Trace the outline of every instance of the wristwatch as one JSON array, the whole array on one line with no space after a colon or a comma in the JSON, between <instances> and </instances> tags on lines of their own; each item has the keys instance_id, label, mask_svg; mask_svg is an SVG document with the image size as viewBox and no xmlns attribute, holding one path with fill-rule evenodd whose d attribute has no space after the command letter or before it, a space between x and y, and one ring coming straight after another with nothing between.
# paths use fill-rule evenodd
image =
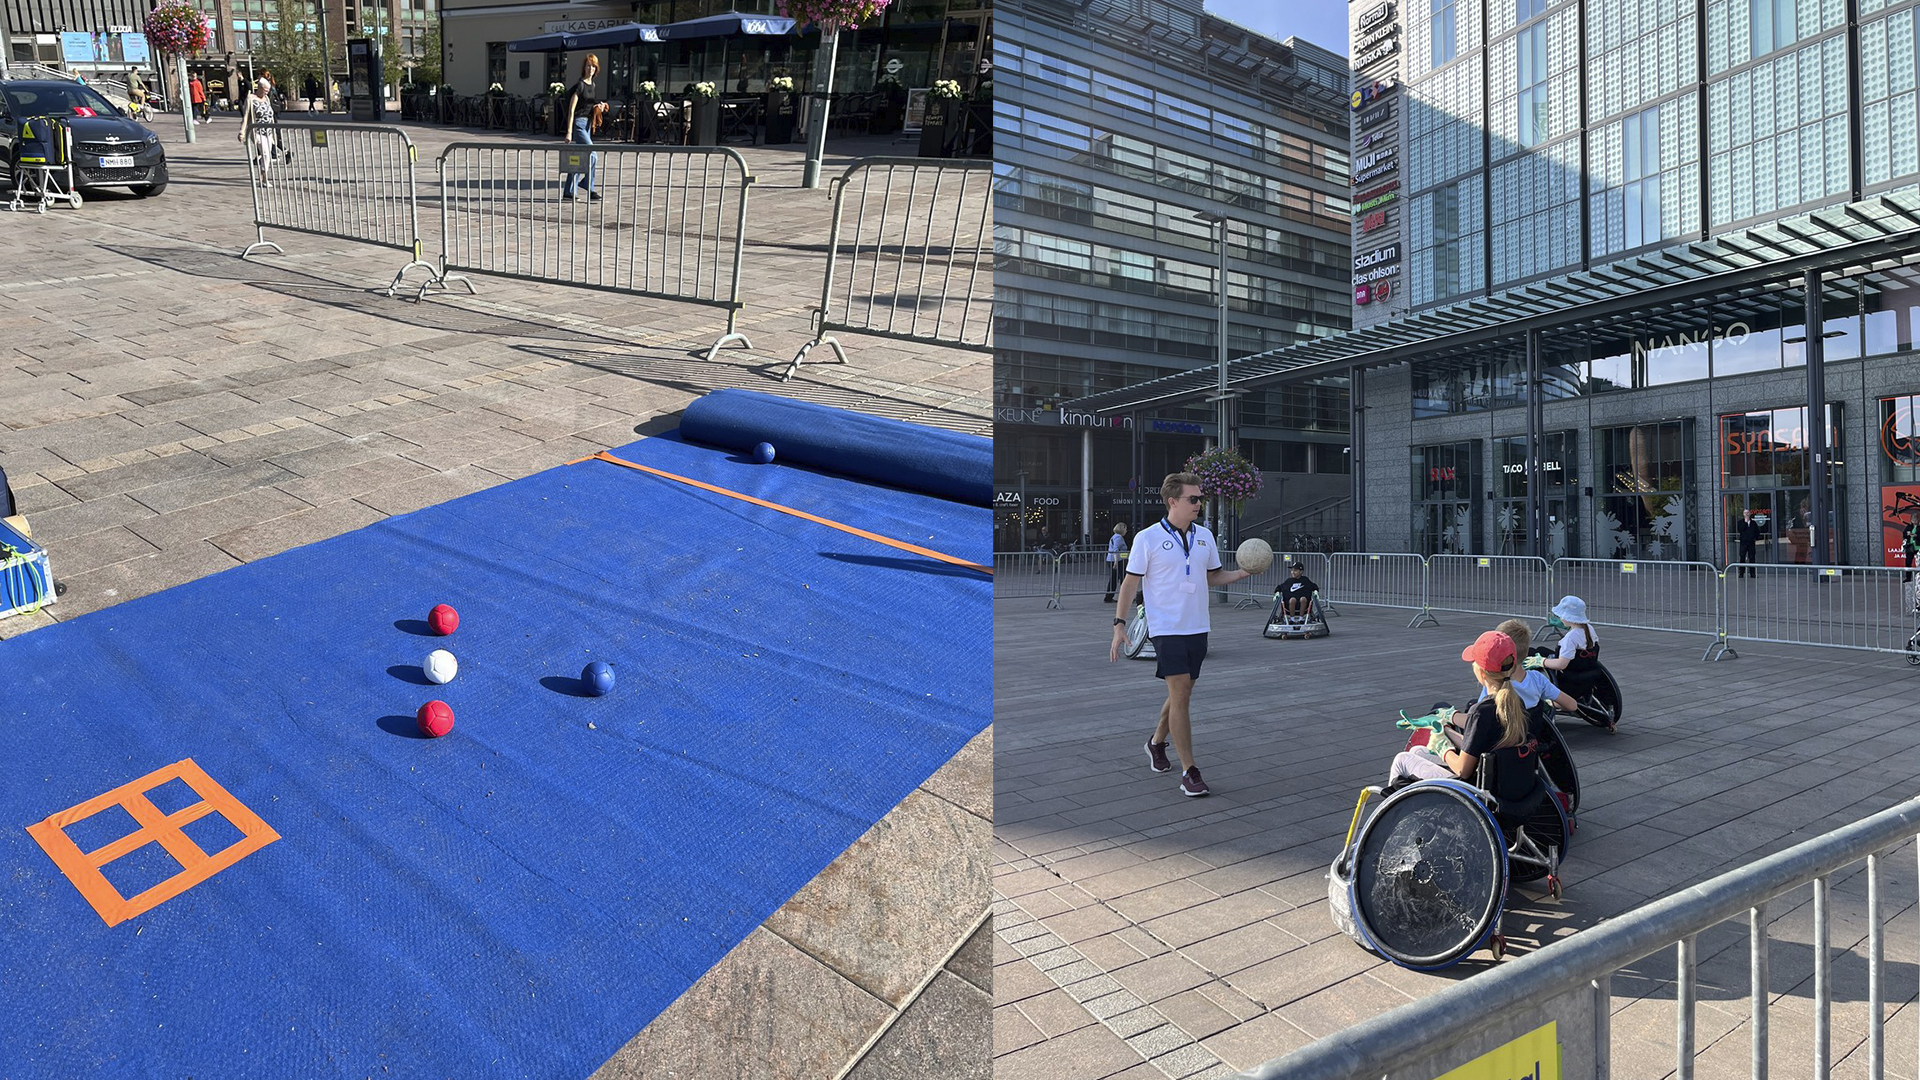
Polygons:
<instances>
[{"instance_id":1,"label":"wristwatch","mask_svg":"<svg viewBox=\"0 0 1920 1080\"><path fill-rule=\"evenodd\" d=\"M1125 619L1116 617L1113 621L1113 625L1118 626L1125 625L1126 621Z\"/></svg>"}]
</instances>

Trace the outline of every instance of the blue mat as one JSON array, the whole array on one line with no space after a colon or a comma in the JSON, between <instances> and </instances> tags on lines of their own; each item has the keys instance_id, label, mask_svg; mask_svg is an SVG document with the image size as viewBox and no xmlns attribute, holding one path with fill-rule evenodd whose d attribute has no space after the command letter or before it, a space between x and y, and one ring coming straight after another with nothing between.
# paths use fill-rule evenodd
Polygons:
<instances>
[{"instance_id":1,"label":"blue mat","mask_svg":"<svg viewBox=\"0 0 1920 1080\"><path fill-rule=\"evenodd\" d=\"M749 453L762 440L775 446L777 460L824 469L828 471L981 506L992 506L991 440L862 414L822 410L819 406L744 390L719 390L693 403L685 412L680 431L689 440Z\"/></svg>"},{"instance_id":2,"label":"blue mat","mask_svg":"<svg viewBox=\"0 0 1920 1080\"><path fill-rule=\"evenodd\" d=\"M0 1076L585 1077L990 721L990 586L987 577L631 469L595 461L564 467L0 643L1 719L9 746L0 817ZM149 912L109 928L24 829L26 825L189 757L281 837ZM990 559L990 511L800 468L764 467L668 435L617 449L615 455L985 564ZM106 877L128 895L178 868L152 844L110 865ZM435 696L455 709L456 728L437 742L415 736L412 712ZM96 848L133 827L119 809L68 829L82 849ZM441 645L460 658L460 676L446 687L425 686L416 665ZM619 683L607 698L578 697L580 668L593 659L613 664ZM458 607L463 623L450 640L424 636L427 609L442 601ZM197 843L223 844L215 817Z\"/></svg>"}]
</instances>

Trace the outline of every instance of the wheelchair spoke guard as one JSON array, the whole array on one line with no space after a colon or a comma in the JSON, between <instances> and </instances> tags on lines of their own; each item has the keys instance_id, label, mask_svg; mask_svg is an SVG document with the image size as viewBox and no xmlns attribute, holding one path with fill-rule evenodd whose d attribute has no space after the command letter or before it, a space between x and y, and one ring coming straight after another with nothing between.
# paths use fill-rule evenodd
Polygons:
<instances>
[{"instance_id":1,"label":"wheelchair spoke guard","mask_svg":"<svg viewBox=\"0 0 1920 1080\"><path fill-rule=\"evenodd\" d=\"M1355 843L1352 865L1352 917L1368 945L1403 967L1426 969L1448 966L1478 948L1494 930L1503 907L1508 877L1507 857L1501 832L1475 789L1453 780L1419 782L1390 797L1364 826Z\"/></svg>"}]
</instances>

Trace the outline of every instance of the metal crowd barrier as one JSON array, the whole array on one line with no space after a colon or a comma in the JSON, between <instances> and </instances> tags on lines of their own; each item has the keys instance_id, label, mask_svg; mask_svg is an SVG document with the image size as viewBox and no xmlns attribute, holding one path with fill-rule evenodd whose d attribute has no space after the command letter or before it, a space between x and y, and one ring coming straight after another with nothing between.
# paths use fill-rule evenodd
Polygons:
<instances>
[{"instance_id":1,"label":"metal crowd barrier","mask_svg":"<svg viewBox=\"0 0 1920 1080\"><path fill-rule=\"evenodd\" d=\"M748 191L754 180L743 157L733 148L459 142L449 145L439 159L442 238L440 277L428 285L456 280L474 286L460 270L711 305L727 310L726 330L706 353L709 360L730 341L752 348L738 327ZM572 174L583 175L576 198L564 199L563 185ZM583 176L591 168L596 199L590 198Z\"/></svg>"},{"instance_id":2,"label":"metal crowd barrier","mask_svg":"<svg viewBox=\"0 0 1920 1080\"><path fill-rule=\"evenodd\" d=\"M911 158L871 158L856 162L832 182L834 207L821 300L813 310L814 336L797 353L783 378L790 379L812 350L823 344L830 346L837 362L847 362L845 349L831 331L839 330L986 351L991 349L992 264L989 246L991 162Z\"/></svg>"},{"instance_id":3,"label":"metal crowd barrier","mask_svg":"<svg viewBox=\"0 0 1920 1080\"><path fill-rule=\"evenodd\" d=\"M1751 1076L1768 1076L1771 924L1787 892L1812 886L1813 955L1812 1076L1830 1076L1832 1015L1836 981L1831 946L1835 921L1832 883L1836 874L1864 860L1866 943L1864 982L1852 975L1843 989L1865 1000L1867 1077L1886 1076L1885 860L1920 833L1920 799L1915 799L1670 896L1519 957L1237 1075L1247 1080L1351 1080L1437 1076L1554 1022L1561 1060L1555 1074L1608 1080L1611 1075L1612 980L1618 974L1658 980L1654 972L1625 973L1630 966L1667 948L1675 949L1675 1077L1694 1078L1698 1045L1695 1009L1699 983L1697 948L1699 935L1733 919L1747 922ZM1849 937L1858 932L1855 918L1843 917L1838 928ZM1896 1075L1913 1075L1913 1059L1904 1056Z\"/></svg>"},{"instance_id":4,"label":"metal crowd barrier","mask_svg":"<svg viewBox=\"0 0 1920 1080\"><path fill-rule=\"evenodd\" d=\"M1106 562L1106 551L1070 551L1062 554L1058 561L1058 596L1083 595L1105 596L1112 567Z\"/></svg>"},{"instance_id":5,"label":"metal crowd barrier","mask_svg":"<svg viewBox=\"0 0 1920 1080\"><path fill-rule=\"evenodd\" d=\"M415 175L416 149L408 136L398 128L322 122L281 121L269 127L276 139L275 159L264 176L250 139L247 149L257 239L240 254L243 259L262 247L283 253L281 246L264 238L266 228L354 240L404 250L411 258L396 274L385 293L392 296L409 270L419 267L438 277L435 267L423 258Z\"/></svg>"},{"instance_id":6,"label":"metal crowd barrier","mask_svg":"<svg viewBox=\"0 0 1920 1080\"><path fill-rule=\"evenodd\" d=\"M1272 608L1274 591L1289 577L1289 564L1300 561L1306 568L1306 576L1321 588L1321 609L1329 614L1336 614L1330 596L1333 572L1330 556L1317 552L1286 552L1275 550L1273 563L1268 569L1229 588L1236 609L1253 607L1264 611ZM1225 553L1230 561L1234 553L1230 551ZM1237 569L1237 560L1232 563Z\"/></svg>"},{"instance_id":7,"label":"metal crowd barrier","mask_svg":"<svg viewBox=\"0 0 1920 1080\"><path fill-rule=\"evenodd\" d=\"M1537 618L1551 607L1552 569L1544 558L1528 556L1482 556L1441 554L1427 558L1427 603L1430 608L1497 616Z\"/></svg>"},{"instance_id":8,"label":"metal crowd barrier","mask_svg":"<svg viewBox=\"0 0 1920 1080\"><path fill-rule=\"evenodd\" d=\"M1331 556L1330 582L1324 583L1333 602L1353 605L1417 609L1417 613L1409 623L1409 628L1439 623L1432 615L1426 596L1427 559L1415 554L1341 552Z\"/></svg>"},{"instance_id":9,"label":"metal crowd barrier","mask_svg":"<svg viewBox=\"0 0 1920 1080\"><path fill-rule=\"evenodd\" d=\"M1901 568L1730 564L1722 588L1722 640L1741 640L1907 654L1918 624L1912 585L1904 579L1911 573Z\"/></svg>"},{"instance_id":10,"label":"metal crowd barrier","mask_svg":"<svg viewBox=\"0 0 1920 1080\"><path fill-rule=\"evenodd\" d=\"M1719 644L1719 569L1707 562L1606 560L1562 557L1553 562L1550 605L1568 593L1583 598L1597 625L1703 634L1717 638L1703 659L1711 659Z\"/></svg>"},{"instance_id":11,"label":"metal crowd barrier","mask_svg":"<svg viewBox=\"0 0 1920 1080\"><path fill-rule=\"evenodd\" d=\"M1046 597L1048 609L1061 608L1058 559L1046 552L1002 552L993 554L993 598L997 600Z\"/></svg>"}]
</instances>

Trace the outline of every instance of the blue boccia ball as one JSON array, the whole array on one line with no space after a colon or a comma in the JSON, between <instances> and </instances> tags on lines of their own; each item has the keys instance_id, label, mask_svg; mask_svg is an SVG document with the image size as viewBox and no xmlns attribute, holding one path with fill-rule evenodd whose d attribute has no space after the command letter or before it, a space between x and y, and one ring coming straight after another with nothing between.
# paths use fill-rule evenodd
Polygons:
<instances>
[{"instance_id":1,"label":"blue boccia ball","mask_svg":"<svg viewBox=\"0 0 1920 1080\"><path fill-rule=\"evenodd\" d=\"M583 670L581 678L588 692L594 696L602 696L611 691L615 682L615 676L610 666L604 662L594 662L587 665Z\"/></svg>"},{"instance_id":2,"label":"blue boccia ball","mask_svg":"<svg viewBox=\"0 0 1920 1080\"><path fill-rule=\"evenodd\" d=\"M763 442L757 444L754 450L754 459L761 464L771 464L775 458L775 449L771 443Z\"/></svg>"}]
</instances>

